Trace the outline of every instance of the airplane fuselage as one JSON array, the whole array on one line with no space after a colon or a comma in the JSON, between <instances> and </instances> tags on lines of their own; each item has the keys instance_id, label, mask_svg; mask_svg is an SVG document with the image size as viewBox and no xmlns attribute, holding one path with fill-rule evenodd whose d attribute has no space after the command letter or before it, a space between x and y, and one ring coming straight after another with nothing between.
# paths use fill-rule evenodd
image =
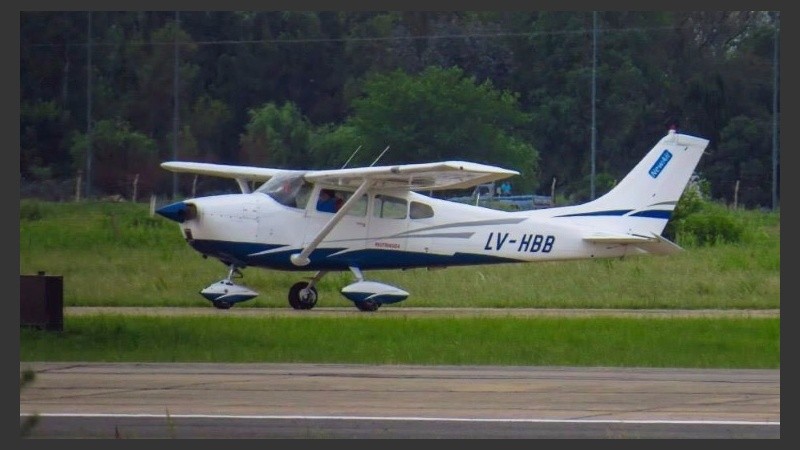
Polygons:
<instances>
[{"instance_id":1,"label":"airplane fuselage","mask_svg":"<svg viewBox=\"0 0 800 450\"><path fill-rule=\"evenodd\" d=\"M303 266L295 265L290 259L291 255L299 253L319 232L332 217L332 213L317 211L309 205L303 209L282 205L263 193L223 195L186 200L195 206L197 216L180 224L184 237L197 252L243 267L251 266L285 270L346 270L353 266L363 270L424 267L434 267L619 256L631 251L626 245L598 245L581 239L581 229L552 217L555 209L538 211L508 212L436 199L412 192L382 194L377 191L368 193L365 208L344 216L331 232L309 256L310 264ZM380 217L376 195L391 196L404 202L400 213L390 217ZM408 208L420 205L427 207L425 217L413 217Z\"/></svg>"}]
</instances>

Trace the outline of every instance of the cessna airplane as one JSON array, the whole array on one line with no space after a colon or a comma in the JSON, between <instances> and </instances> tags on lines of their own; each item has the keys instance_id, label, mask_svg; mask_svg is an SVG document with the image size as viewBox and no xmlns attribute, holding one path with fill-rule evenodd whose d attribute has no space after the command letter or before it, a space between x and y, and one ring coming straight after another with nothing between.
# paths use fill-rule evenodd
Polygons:
<instances>
[{"instance_id":1,"label":"cessna airplane","mask_svg":"<svg viewBox=\"0 0 800 450\"><path fill-rule=\"evenodd\" d=\"M360 311L375 311L382 305L404 301L410 294L397 287L365 279L364 270L376 269L440 268L450 266L620 257L631 254L669 254L682 249L661 235L709 140L669 131L610 192L586 204L525 211L508 212L433 198L416 192L467 188L517 175L517 171L476 163L458 161L322 170L294 170L188 162L165 162L160 165L168 171L229 178L237 181L242 193L192 198L160 207L157 213L178 223L185 241L201 255L218 259L229 268L227 277L199 292L217 308L223 309L258 296L257 292L233 282L248 266L290 271L315 271L308 281L299 281L290 288L287 301L294 309L312 309L318 301L317 284L330 271L351 271L356 281L340 290ZM260 182L260 186L251 191L251 182Z\"/></svg>"}]
</instances>

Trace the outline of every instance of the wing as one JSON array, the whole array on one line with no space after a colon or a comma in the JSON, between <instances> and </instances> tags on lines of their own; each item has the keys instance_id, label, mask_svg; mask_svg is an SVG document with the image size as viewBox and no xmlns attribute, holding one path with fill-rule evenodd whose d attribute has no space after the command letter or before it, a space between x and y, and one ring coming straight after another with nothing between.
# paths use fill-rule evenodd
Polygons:
<instances>
[{"instance_id":1,"label":"wing","mask_svg":"<svg viewBox=\"0 0 800 450\"><path fill-rule=\"evenodd\" d=\"M396 165L329 170L310 170L305 173L305 179L311 182L356 188L366 180L371 180L373 187L386 189L425 190L463 189L520 174L519 172L494 166L462 161L445 161L433 163ZM161 163L161 167L172 172L199 174L248 181L266 181L277 174L288 170L280 169L193 162L182 162L174 161Z\"/></svg>"},{"instance_id":2,"label":"wing","mask_svg":"<svg viewBox=\"0 0 800 450\"><path fill-rule=\"evenodd\" d=\"M660 235L645 236L629 234L614 234L598 232L590 235L584 236L584 240L595 243L606 244L624 244L631 245L645 252L656 254L672 254L677 253L683 250L681 247Z\"/></svg>"},{"instance_id":3,"label":"wing","mask_svg":"<svg viewBox=\"0 0 800 450\"><path fill-rule=\"evenodd\" d=\"M247 166L228 165L196 162L182 162L175 161L162 163L160 167L173 172L190 173L236 179L241 179L249 181L266 181L278 173L285 172L285 170L278 169Z\"/></svg>"},{"instance_id":4,"label":"wing","mask_svg":"<svg viewBox=\"0 0 800 450\"><path fill-rule=\"evenodd\" d=\"M467 188L520 174L519 172L498 167L476 163L460 161L445 161L441 162L420 164L410 164L329 170L322 170L310 171L305 174L305 179L312 182L340 186L358 187L366 180L372 181L372 187L383 189L413 190L438 190Z\"/></svg>"},{"instance_id":5,"label":"wing","mask_svg":"<svg viewBox=\"0 0 800 450\"><path fill-rule=\"evenodd\" d=\"M250 189L247 183L249 181L258 181L263 182L282 172L288 172L285 170L279 169L248 166L226 165L220 164L193 162L172 161L162 163L161 167L172 172L183 173L189 173L235 179L243 193L249 193Z\"/></svg>"},{"instance_id":6,"label":"wing","mask_svg":"<svg viewBox=\"0 0 800 450\"><path fill-rule=\"evenodd\" d=\"M300 253L292 255L290 259L296 266L304 266L310 262L308 257L319 244L338 223L350 207L370 188L407 190L435 190L467 188L520 174L519 172L498 167L476 163L460 161L445 161L425 164L410 164L330 170L311 170L303 173L305 180L313 183L356 188L354 194L303 249ZM274 176L287 170L242 166L236 166L191 162L167 162L160 164L163 168L176 172L185 172L236 179L243 193L250 192L246 181L265 181Z\"/></svg>"}]
</instances>

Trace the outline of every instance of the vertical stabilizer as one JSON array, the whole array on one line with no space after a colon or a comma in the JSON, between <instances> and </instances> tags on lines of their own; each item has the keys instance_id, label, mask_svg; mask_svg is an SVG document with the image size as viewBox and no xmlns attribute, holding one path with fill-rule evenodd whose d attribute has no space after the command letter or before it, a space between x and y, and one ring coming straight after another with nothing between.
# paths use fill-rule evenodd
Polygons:
<instances>
[{"instance_id":1,"label":"vertical stabilizer","mask_svg":"<svg viewBox=\"0 0 800 450\"><path fill-rule=\"evenodd\" d=\"M709 141L705 139L683 134L670 130L612 190L595 200L581 205L550 209L553 218L566 217L578 219L578 223L600 230L648 236L661 234L690 179Z\"/></svg>"}]
</instances>

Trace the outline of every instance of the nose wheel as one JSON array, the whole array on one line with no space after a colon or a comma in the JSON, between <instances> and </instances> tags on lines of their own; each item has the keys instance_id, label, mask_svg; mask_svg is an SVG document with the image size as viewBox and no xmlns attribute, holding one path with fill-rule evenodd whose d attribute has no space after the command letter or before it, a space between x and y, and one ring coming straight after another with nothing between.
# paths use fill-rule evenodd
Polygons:
<instances>
[{"instance_id":1,"label":"nose wheel","mask_svg":"<svg viewBox=\"0 0 800 450\"><path fill-rule=\"evenodd\" d=\"M257 296L258 293L244 286L236 284L231 280L234 278L242 278L242 274L238 267L231 265L227 278L214 283L199 292L201 295L212 303L215 308L224 310L229 309L236 303L246 301Z\"/></svg>"},{"instance_id":2,"label":"nose wheel","mask_svg":"<svg viewBox=\"0 0 800 450\"><path fill-rule=\"evenodd\" d=\"M232 305L230 302L222 300L215 300L211 302L215 308L225 310L230 309Z\"/></svg>"}]
</instances>

